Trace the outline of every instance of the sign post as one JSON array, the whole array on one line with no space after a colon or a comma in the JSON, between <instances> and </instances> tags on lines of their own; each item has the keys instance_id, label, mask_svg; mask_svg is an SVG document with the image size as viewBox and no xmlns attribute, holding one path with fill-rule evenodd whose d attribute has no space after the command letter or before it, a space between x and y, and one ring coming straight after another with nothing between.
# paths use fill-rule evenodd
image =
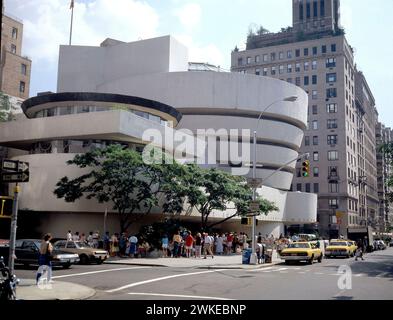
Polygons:
<instances>
[{"instance_id":1,"label":"sign post","mask_svg":"<svg viewBox=\"0 0 393 320\"><path fill-rule=\"evenodd\" d=\"M16 239L17 225L18 203L18 195L20 191L20 188L17 184L14 189L14 197L12 214L11 219L11 232L10 236L9 253L9 269L11 274L13 274L14 270L15 252L15 245Z\"/></svg>"}]
</instances>

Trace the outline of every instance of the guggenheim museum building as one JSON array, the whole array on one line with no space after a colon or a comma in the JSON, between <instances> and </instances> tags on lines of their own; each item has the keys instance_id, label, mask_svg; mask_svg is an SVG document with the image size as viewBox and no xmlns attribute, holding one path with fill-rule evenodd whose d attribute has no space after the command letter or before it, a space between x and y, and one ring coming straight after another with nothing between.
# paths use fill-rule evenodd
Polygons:
<instances>
[{"instance_id":1,"label":"guggenheim museum building","mask_svg":"<svg viewBox=\"0 0 393 320\"><path fill-rule=\"evenodd\" d=\"M170 35L156 38L127 43L107 38L100 46L60 46L58 72L57 93L41 93L24 101L22 105L24 116L14 121L0 124L0 145L9 147L9 158L30 162L30 181L22 185L19 209L38 218L33 230L41 233L50 232L56 237L64 237L68 229L82 233L98 230L102 233L105 229L111 233L119 231L118 215L109 204L98 204L96 200L81 199L73 203L68 203L52 194L57 182L64 176L72 178L80 174L79 168L65 164L77 154L113 143L120 143L141 152L150 141L146 133L153 129L164 134L179 135L190 141L203 141L203 153L191 148L186 156L204 160L201 165L212 166L251 178L254 155L251 136L256 130L256 176L262 179L262 187L256 191L265 198L274 202L279 209L264 216L258 217L257 232L279 236L288 225L316 223L317 213L317 194L290 191L295 168L307 121L308 95L304 90L287 82L262 76L239 73L223 72L213 68L203 68L203 64L193 64L188 62L188 49ZM247 155L234 162L220 151L221 142L228 141L246 141ZM153 212L132 226L128 233L138 232L140 226L163 220L167 216L158 207ZM218 226L224 231L244 231L251 235L251 227L240 224L240 218L233 218ZM190 212L186 208L180 218L197 224L201 219L197 212ZM209 221L214 222L233 214L233 209L214 212ZM177 144L166 140L162 146L165 151L173 152ZM202 131L206 133L203 139L197 134ZM211 141L216 144L216 148L212 148Z\"/></svg>"}]
</instances>

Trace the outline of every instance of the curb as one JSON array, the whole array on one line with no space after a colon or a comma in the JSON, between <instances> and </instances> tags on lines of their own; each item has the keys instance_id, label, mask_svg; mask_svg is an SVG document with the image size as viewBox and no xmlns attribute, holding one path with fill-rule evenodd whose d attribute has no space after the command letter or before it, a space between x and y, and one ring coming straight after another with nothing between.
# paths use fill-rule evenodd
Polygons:
<instances>
[{"instance_id":1,"label":"curb","mask_svg":"<svg viewBox=\"0 0 393 320\"><path fill-rule=\"evenodd\" d=\"M111 261L106 261L103 264L121 265L128 265L145 266L162 267L168 267L167 265L157 264L138 263L136 263L121 262Z\"/></svg>"}]
</instances>

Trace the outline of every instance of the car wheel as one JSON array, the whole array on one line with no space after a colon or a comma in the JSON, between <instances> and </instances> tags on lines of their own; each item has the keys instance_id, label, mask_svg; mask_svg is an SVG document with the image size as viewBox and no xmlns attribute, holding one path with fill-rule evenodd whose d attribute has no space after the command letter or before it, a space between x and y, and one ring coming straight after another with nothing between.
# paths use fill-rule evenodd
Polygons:
<instances>
[{"instance_id":1,"label":"car wheel","mask_svg":"<svg viewBox=\"0 0 393 320\"><path fill-rule=\"evenodd\" d=\"M97 264L99 264L99 265L103 263L103 260L99 259L97 260Z\"/></svg>"},{"instance_id":2,"label":"car wheel","mask_svg":"<svg viewBox=\"0 0 393 320\"><path fill-rule=\"evenodd\" d=\"M313 264L314 256L313 254L309 260L308 259L308 264L312 265Z\"/></svg>"},{"instance_id":3,"label":"car wheel","mask_svg":"<svg viewBox=\"0 0 393 320\"><path fill-rule=\"evenodd\" d=\"M321 254L318 259L318 263L321 263L323 258L322 254Z\"/></svg>"},{"instance_id":4,"label":"car wheel","mask_svg":"<svg viewBox=\"0 0 393 320\"><path fill-rule=\"evenodd\" d=\"M288 265L290 264L290 261L289 260L285 260L285 264Z\"/></svg>"},{"instance_id":5,"label":"car wheel","mask_svg":"<svg viewBox=\"0 0 393 320\"><path fill-rule=\"evenodd\" d=\"M69 269L71 265L71 263L67 263L62 265L63 269Z\"/></svg>"},{"instance_id":6,"label":"car wheel","mask_svg":"<svg viewBox=\"0 0 393 320\"><path fill-rule=\"evenodd\" d=\"M82 254L80 257L80 264L87 264L89 263L89 259L87 255Z\"/></svg>"}]
</instances>

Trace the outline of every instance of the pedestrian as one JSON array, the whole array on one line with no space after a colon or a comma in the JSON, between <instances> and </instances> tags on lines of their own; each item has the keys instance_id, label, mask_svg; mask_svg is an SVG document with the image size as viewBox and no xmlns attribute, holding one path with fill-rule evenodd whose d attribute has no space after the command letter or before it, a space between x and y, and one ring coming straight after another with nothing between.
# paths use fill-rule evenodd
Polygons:
<instances>
[{"instance_id":1,"label":"pedestrian","mask_svg":"<svg viewBox=\"0 0 393 320\"><path fill-rule=\"evenodd\" d=\"M47 283L49 283L54 282L50 279L52 278L52 257L53 247L50 241L52 237L50 233L49 233L44 236L43 241L41 241L40 249L39 262L38 260L39 266L36 276L36 283L38 284L42 276L46 271L47 277Z\"/></svg>"},{"instance_id":2,"label":"pedestrian","mask_svg":"<svg viewBox=\"0 0 393 320\"><path fill-rule=\"evenodd\" d=\"M164 234L161 240L162 247L162 251L163 255L162 256L163 258L167 258L168 256L168 248L169 240L167 234Z\"/></svg>"},{"instance_id":3,"label":"pedestrian","mask_svg":"<svg viewBox=\"0 0 393 320\"><path fill-rule=\"evenodd\" d=\"M72 238L72 241L79 241L80 239L79 232L75 232L75 233Z\"/></svg>"},{"instance_id":4,"label":"pedestrian","mask_svg":"<svg viewBox=\"0 0 393 320\"><path fill-rule=\"evenodd\" d=\"M234 236L232 232L230 232L227 237L227 249L226 254L230 254L233 253L233 247L232 249L233 244Z\"/></svg>"},{"instance_id":5,"label":"pedestrian","mask_svg":"<svg viewBox=\"0 0 393 320\"><path fill-rule=\"evenodd\" d=\"M119 242L119 255L122 257L126 256L125 255L127 244L127 238L125 232L123 232L120 237Z\"/></svg>"},{"instance_id":6,"label":"pedestrian","mask_svg":"<svg viewBox=\"0 0 393 320\"><path fill-rule=\"evenodd\" d=\"M73 238L71 230L69 230L66 237L67 241L72 241L72 237Z\"/></svg>"},{"instance_id":7,"label":"pedestrian","mask_svg":"<svg viewBox=\"0 0 393 320\"><path fill-rule=\"evenodd\" d=\"M137 252L137 250L138 238L134 235L132 235L129 239L130 246L129 255L131 258L134 257Z\"/></svg>"},{"instance_id":8,"label":"pedestrian","mask_svg":"<svg viewBox=\"0 0 393 320\"><path fill-rule=\"evenodd\" d=\"M85 235L83 232L80 237L80 242L85 243L86 239Z\"/></svg>"},{"instance_id":9,"label":"pedestrian","mask_svg":"<svg viewBox=\"0 0 393 320\"><path fill-rule=\"evenodd\" d=\"M222 255L224 251L223 242L224 244L224 239L226 239L223 233L221 236L217 235L215 242L216 250L216 254L221 255Z\"/></svg>"},{"instance_id":10,"label":"pedestrian","mask_svg":"<svg viewBox=\"0 0 393 320\"><path fill-rule=\"evenodd\" d=\"M355 257L355 261L357 261L359 257L360 258L363 260L364 260L363 255L363 250L362 241L358 241L357 246Z\"/></svg>"},{"instance_id":11,"label":"pedestrian","mask_svg":"<svg viewBox=\"0 0 393 320\"><path fill-rule=\"evenodd\" d=\"M105 232L105 234L103 240L104 249L108 252L110 251L110 236L109 232Z\"/></svg>"},{"instance_id":12,"label":"pedestrian","mask_svg":"<svg viewBox=\"0 0 393 320\"><path fill-rule=\"evenodd\" d=\"M173 236L173 240L172 238L174 248L173 249L173 257L178 258L180 254L180 252L179 252L181 248L182 238L180 234L180 231L177 231Z\"/></svg>"},{"instance_id":13,"label":"pedestrian","mask_svg":"<svg viewBox=\"0 0 393 320\"><path fill-rule=\"evenodd\" d=\"M205 233L204 236L204 259L208 258L207 257L207 254L211 255L212 258L214 258L214 256L212 250L212 246L214 242L214 238L207 233Z\"/></svg>"},{"instance_id":14,"label":"pedestrian","mask_svg":"<svg viewBox=\"0 0 393 320\"><path fill-rule=\"evenodd\" d=\"M90 247L93 247L93 233L94 232L90 231L88 236L87 237L87 242Z\"/></svg>"},{"instance_id":15,"label":"pedestrian","mask_svg":"<svg viewBox=\"0 0 393 320\"><path fill-rule=\"evenodd\" d=\"M195 238L195 258L201 258L202 239L201 233L197 233L196 237Z\"/></svg>"},{"instance_id":16,"label":"pedestrian","mask_svg":"<svg viewBox=\"0 0 393 320\"><path fill-rule=\"evenodd\" d=\"M191 232L188 232L188 234L185 240L185 249L186 257L189 259L192 253L193 245L195 240L192 235Z\"/></svg>"},{"instance_id":17,"label":"pedestrian","mask_svg":"<svg viewBox=\"0 0 393 320\"><path fill-rule=\"evenodd\" d=\"M98 230L94 232L93 235L93 246L94 248L98 248L99 246L99 244L100 234Z\"/></svg>"},{"instance_id":18,"label":"pedestrian","mask_svg":"<svg viewBox=\"0 0 393 320\"><path fill-rule=\"evenodd\" d=\"M112 235L110 242L110 253L112 257L116 256L118 254L119 250L119 240L118 233L116 233Z\"/></svg>"}]
</instances>

